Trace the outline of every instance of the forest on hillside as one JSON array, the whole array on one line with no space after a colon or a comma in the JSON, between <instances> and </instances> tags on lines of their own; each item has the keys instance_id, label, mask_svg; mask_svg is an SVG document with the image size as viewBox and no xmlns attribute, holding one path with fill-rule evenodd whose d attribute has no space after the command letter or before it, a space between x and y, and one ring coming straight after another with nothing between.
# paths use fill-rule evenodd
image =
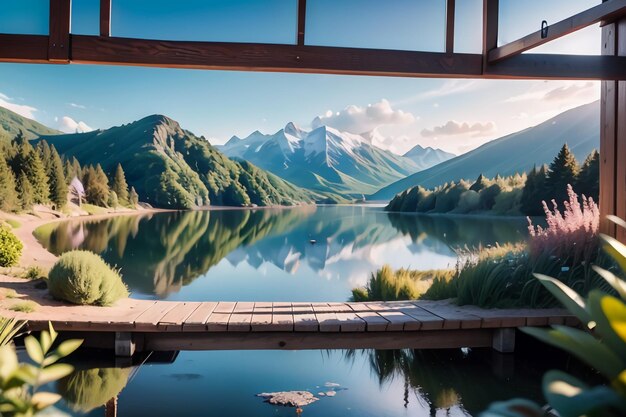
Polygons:
<instances>
[{"instance_id":1,"label":"forest on hillside","mask_svg":"<svg viewBox=\"0 0 626 417\"><path fill-rule=\"evenodd\" d=\"M103 207L136 207L139 202L139 197L135 189L127 184L123 167L118 164L114 172L107 174L100 165L83 165L75 158L66 158L61 156L54 147L49 145L44 139L34 146L20 133L11 142L0 142L0 210L7 212L16 212L29 211L37 204L49 205L58 210L63 210L68 203L68 199L73 193L85 203Z\"/></svg>"},{"instance_id":2,"label":"forest on hillside","mask_svg":"<svg viewBox=\"0 0 626 417\"><path fill-rule=\"evenodd\" d=\"M590 153L581 166L566 143L565 143L550 165L535 167L528 173L519 173L504 177L488 178L481 174L473 181L464 180L449 182L433 189L427 189L421 186L415 186L395 196L385 208L389 212L446 213L464 214L479 213L486 213L502 215L521 215L536 216L544 213L543 202L550 204L554 201L560 204L567 200L567 185L571 185L577 193L598 200L599 192L599 153L595 150Z\"/></svg>"}]
</instances>

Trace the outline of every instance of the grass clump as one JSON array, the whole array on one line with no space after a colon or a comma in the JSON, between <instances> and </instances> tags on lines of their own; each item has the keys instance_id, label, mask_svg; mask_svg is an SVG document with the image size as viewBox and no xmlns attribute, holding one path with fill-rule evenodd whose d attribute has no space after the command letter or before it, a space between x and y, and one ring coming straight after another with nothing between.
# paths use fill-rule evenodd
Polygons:
<instances>
[{"instance_id":1,"label":"grass clump","mask_svg":"<svg viewBox=\"0 0 626 417\"><path fill-rule=\"evenodd\" d=\"M49 272L48 281L49 292L54 297L74 304L108 306L129 295L128 291L118 272L114 270L99 256L87 251L71 251L62 255Z\"/></svg>"},{"instance_id":2,"label":"grass clump","mask_svg":"<svg viewBox=\"0 0 626 417\"><path fill-rule=\"evenodd\" d=\"M432 283L435 279L446 281L450 280L454 274L454 270L434 270L422 271L403 269L393 270L389 265L385 265L371 276L368 283L365 288L356 288L352 291L354 301L381 301L404 300L413 300L417 299L428 290Z\"/></svg>"},{"instance_id":3,"label":"grass clump","mask_svg":"<svg viewBox=\"0 0 626 417\"><path fill-rule=\"evenodd\" d=\"M22 253L23 245L20 241L7 226L0 225L0 267L10 267L17 264Z\"/></svg>"},{"instance_id":4,"label":"grass clump","mask_svg":"<svg viewBox=\"0 0 626 417\"><path fill-rule=\"evenodd\" d=\"M108 212L109 211L105 208L98 206L86 203L84 203L79 207L82 209L90 215L104 214Z\"/></svg>"},{"instance_id":5,"label":"grass clump","mask_svg":"<svg viewBox=\"0 0 626 417\"><path fill-rule=\"evenodd\" d=\"M0 300L5 299L12 299L17 298L17 292L13 289L5 288L0 291Z\"/></svg>"},{"instance_id":6,"label":"grass clump","mask_svg":"<svg viewBox=\"0 0 626 417\"><path fill-rule=\"evenodd\" d=\"M9 310L17 312L30 313L36 311L39 306L40 305L35 302L31 301L26 300L28 301L20 301L14 304L9 307Z\"/></svg>"},{"instance_id":7,"label":"grass clump","mask_svg":"<svg viewBox=\"0 0 626 417\"><path fill-rule=\"evenodd\" d=\"M5 222L14 229L21 227L21 223L19 221L12 219L6 219Z\"/></svg>"},{"instance_id":8,"label":"grass clump","mask_svg":"<svg viewBox=\"0 0 626 417\"><path fill-rule=\"evenodd\" d=\"M46 278L47 274L46 273L41 267L37 266L31 266L26 269L26 270L23 275L24 279L34 280L42 278Z\"/></svg>"}]
</instances>

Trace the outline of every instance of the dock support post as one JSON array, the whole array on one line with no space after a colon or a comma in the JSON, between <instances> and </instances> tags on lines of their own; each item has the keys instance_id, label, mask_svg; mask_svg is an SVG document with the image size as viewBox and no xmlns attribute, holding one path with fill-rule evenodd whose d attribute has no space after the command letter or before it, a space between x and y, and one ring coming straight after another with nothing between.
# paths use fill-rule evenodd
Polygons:
<instances>
[{"instance_id":1,"label":"dock support post","mask_svg":"<svg viewBox=\"0 0 626 417\"><path fill-rule=\"evenodd\" d=\"M515 328L503 328L499 329L495 329L493 333L492 345L493 349L499 352L504 353L513 353L515 348Z\"/></svg>"},{"instance_id":2,"label":"dock support post","mask_svg":"<svg viewBox=\"0 0 626 417\"><path fill-rule=\"evenodd\" d=\"M132 333L128 332L115 332L115 355L121 357L131 357L134 355L136 346L133 337Z\"/></svg>"}]
</instances>

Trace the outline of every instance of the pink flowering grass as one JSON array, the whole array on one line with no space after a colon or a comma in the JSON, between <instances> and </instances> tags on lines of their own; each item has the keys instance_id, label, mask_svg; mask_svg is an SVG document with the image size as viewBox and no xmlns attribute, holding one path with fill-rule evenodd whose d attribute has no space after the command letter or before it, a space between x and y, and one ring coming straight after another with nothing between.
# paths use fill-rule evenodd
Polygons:
<instances>
[{"instance_id":1,"label":"pink flowering grass","mask_svg":"<svg viewBox=\"0 0 626 417\"><path fill-rule=\"evenodd\" d=\"M546 217L546 227L534 226L528 217L530 238L529 243L529 253L535 258L543 254L557 257L569 265L575 265L582 262L589 262L594 259L598 251L599 209L593 198L582 196L582 205L578 196L574 191L571 185L567 185L568 201L564 201L564 212L560 212L556 201L552 200L553 210L549 208L547 203L543 201L543 206Z\"/></svg>"}]
</instances>

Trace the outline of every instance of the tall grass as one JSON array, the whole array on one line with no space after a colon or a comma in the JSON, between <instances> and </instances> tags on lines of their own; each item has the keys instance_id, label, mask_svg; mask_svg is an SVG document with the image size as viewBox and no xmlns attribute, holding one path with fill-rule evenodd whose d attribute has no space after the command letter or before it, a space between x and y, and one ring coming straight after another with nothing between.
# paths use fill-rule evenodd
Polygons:
<instances>
[{"instance_id":1,"label":"tall grass","mask_svg":"<svg viewBox=\"0 0 626 417\"><path fill-rule=\"evenodd\" d=\"M385 265L380 269L372 274L365 288L357 288L353 290L353 301L381 301L404 300L413 300L417 299L429 289L434 281L449 281L454 276L455 270L431 270L423 271L403 269L393 270L389 265Z\"/></svg>"},{"instance_id":2,"label":"tall grass","mask_svg":"<svg viewBox=\"0 0 626 417\"><path fill-rule=\"evenodd\" d=\"M552 200L553 210L549 208L547 202L542 202L546 218L547 227L534 226L529 217L529 251L532 257L537 257L546 254L552 255L571 265L575 265L584 262L588 263L596 257L598 252L599 210L597 205L592 198L588 198L583 195L580 199L570 184L567 188L568 201L565 201L563 213L560 212L556 201Z\"/></svg>"}]
</instances>

